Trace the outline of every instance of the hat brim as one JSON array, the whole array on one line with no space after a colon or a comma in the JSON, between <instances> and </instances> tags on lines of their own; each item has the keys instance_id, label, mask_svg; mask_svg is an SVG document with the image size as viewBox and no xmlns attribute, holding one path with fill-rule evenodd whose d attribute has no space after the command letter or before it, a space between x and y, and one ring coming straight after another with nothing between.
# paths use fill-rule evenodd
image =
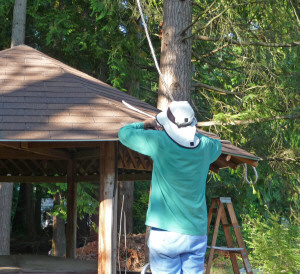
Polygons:
<instances>
[{"instance_id":1,"label":"hat brim","mask_svg":"<svg viewBox=\"0 0 300 274\"><path fill-rule=\"evenodd\" d=\"M198 146L200 142L200 140L196 135L196 126L197 122L196 118L194 118L192 123L188 126L184 127L179 127L175 124L169 120L169 119L166 112L162 112L158 114L157 113L156 119L158 123L162 126L169 137L177 144L186 148L193 148Z\"/></svg>"}]
</instances>

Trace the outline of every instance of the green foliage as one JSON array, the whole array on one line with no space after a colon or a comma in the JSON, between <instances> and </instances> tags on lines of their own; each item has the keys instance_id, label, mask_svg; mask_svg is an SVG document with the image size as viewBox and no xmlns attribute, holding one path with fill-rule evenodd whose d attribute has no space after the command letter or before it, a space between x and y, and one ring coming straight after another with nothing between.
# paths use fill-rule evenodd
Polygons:
<instances>
[{"instance_id":1,"label":"green foliage","mask_svg":"<svg viewBox=\"0 0 300 274\"><path fill-rule=\"evenodd\" d=\"M248 221L245 220L249 235L249 239L247 241L248 246L251 250L251 255L250 259L251 263L263 269L264 273L296 273L300 268L300 231L299 220L291 223L286 219L277 214L270 214L269 218L266 221L261 218L254 219L248 216Z\"/></svg>"},{"instance_id":2,"label":"green foliage","mask_svg":"<svg viewBox=\"0 0 300 274\"><path fill-rule=\"evenodd\" d=\"M133 213L133 222L134 226L133 231L135 233L144 233L146 228L145 225L146 216L146 212L148 207L149 197L150 182L135 182L134 185L134 192Z\"/></svg>"},{"instance_id":3,"label":"green foliage","mask_svg":"<svg viewBox=\"0 0 300 274\"><path fill-rule=\"evenodd\" d=\"M81 220L82 220L87 213L90 217L93 214L97 214L98 212L99 202L96 193L99 192L99 184L79 183L78 185L78 199L77 203L78 215Z\"/></svg>"},{"instance_id":4,"label":"green foliage","mask_svg":"<svg viewBox=\"0 0 300 274\"><path fill-rule=\"evenodd\" d=\"M77 211L78 217L82 220L87 215L97 214L99 202L96 194L99 190L99 186L94 184L84 183L78 183L77 188ZM51 212L48 213L52 216L56 216L58 215L62 218L66 220L67 212L67 198L66 200L67 184L65 183L60 183L52 184L54 183L49 183L45 184L40 184L44 191L43 197L47 197L52 198L58 192L60 196L60 205L55 205Z\"/></svg>"},{"instance_id":5,"label":"green foliage","mask_svg":"<svg viewBox=\"0 0 300 274\"><path fill-rule=\"evenodd\" d=\"M10 47L11 39L12 24L13 6L14 1L12 0L0 0L0 23L1 21L0 28L0 50L6 49Z\"/></svg>"}]
</instances>

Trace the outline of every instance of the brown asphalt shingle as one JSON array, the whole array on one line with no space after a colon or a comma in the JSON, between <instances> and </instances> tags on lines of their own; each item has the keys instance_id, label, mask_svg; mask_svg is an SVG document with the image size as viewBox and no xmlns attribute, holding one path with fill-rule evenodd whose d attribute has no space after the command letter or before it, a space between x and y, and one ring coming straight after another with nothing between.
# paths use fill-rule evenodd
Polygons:
<instances>
[{"instance_id":1,"label":"brown asphalt shingle","mask_svg":"<svg viewBox=\"0 0 300 274\"><path fill-rule=\"evenodd\" d=\"M28 46L22 45L0 52L0 140L13 141L32 140L52 141L69 140L113 140L118 138L117 134L120 127L131 122L143 120L145 117L128 109L122 104L122 99L153 115L159 112L155 108L104 83L86 74L72 68Z\"/></svg>"}]
</instances>

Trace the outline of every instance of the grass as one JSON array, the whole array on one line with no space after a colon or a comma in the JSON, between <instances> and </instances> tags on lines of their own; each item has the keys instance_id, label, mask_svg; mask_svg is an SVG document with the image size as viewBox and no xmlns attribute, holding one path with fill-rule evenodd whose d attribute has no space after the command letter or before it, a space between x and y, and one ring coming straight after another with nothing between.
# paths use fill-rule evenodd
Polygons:
<instances>
[{"instance_id":1,"label":"grass","mask_svg":"<svg viewBox=\"0 0 300 274\"><path fill-rule=\"evenodd\" d=\"M216 255L216 256L213 260L211 271L212 274L229 274L234 273L233 270L230 259L225 257L221 255ZM238 264L240 269L244 267L243 264L242 259L238 257L237 256L238 262Z\"/></svg>"}]
</instances>

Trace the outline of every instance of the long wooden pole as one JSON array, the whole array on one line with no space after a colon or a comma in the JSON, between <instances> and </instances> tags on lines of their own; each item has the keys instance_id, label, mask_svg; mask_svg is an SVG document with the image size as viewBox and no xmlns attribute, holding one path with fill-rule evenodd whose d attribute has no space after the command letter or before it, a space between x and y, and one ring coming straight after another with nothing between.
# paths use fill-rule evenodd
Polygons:
<instances>
[{"instance_id":1,"label":"long wooden pole","mask_svg":"<svg viewBox=\"0 0 300 274\"><path fill-rule=\"evenodd\" d=\"M115 219L117 204L116 198L117 166L117 142L102 142L100 145L100 195L99 218L99 236L98 247L99 251L98 258L98 274L112 274L116 273L116 219Z\"/></svg>"},{"instance_id":2,"label":"long wooden pole","mask_svg":"<svg viewBox=\"0 0 300 274\"><path fill-rule=\"evenodd\" d=\"M75 168L74 163L71 159L68 163L67 174L67 216L66 239L66 257L69 258L76 258L76 237L77 215L77 184L75 181Z\"/></svg>"}]
</instances>

